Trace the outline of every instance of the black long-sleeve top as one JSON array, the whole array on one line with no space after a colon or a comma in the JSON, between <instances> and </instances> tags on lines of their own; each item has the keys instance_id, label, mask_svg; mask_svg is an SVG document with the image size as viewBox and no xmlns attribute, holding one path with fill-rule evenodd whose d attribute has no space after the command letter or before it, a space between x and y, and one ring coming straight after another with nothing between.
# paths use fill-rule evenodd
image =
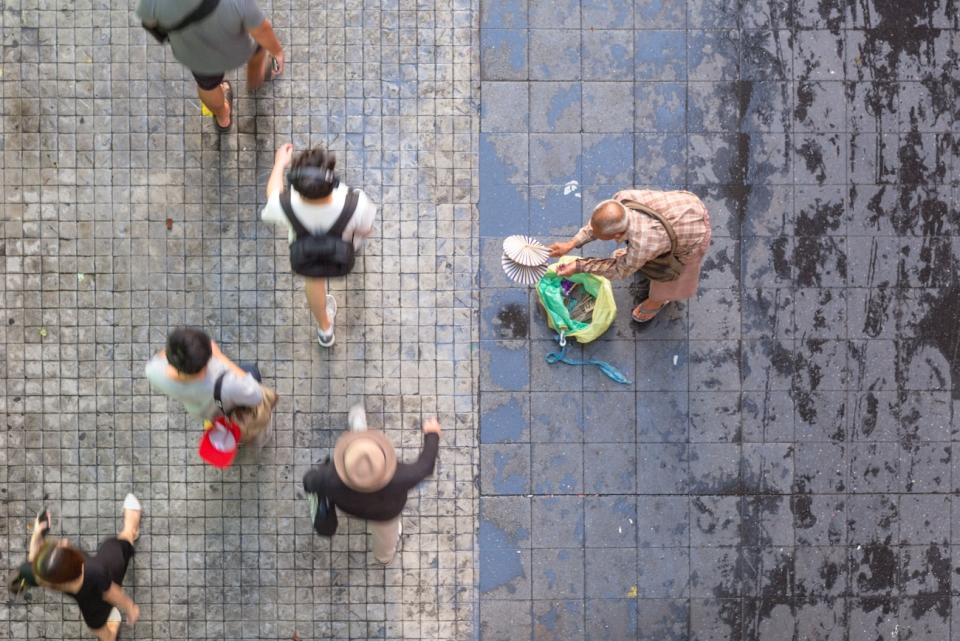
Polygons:
<instances>
[{"instance_id":1,"label":"black long-sleeve top","mask_svg":"<svg viewBox=\"0 0 960 641\"><path fill-rule=\"evenodd\" d=\"M304 490L330 498L337 507L355 517L385 522L398 516L406 503L408 491L425 478L433 473L439 445L439 434L429 433L424 436L424 446L416 462L410 464L398 462L394 476L385 487L375 492L365 493L348 488L339 477L332 462L324 463L307 471L303 478Z\"/></svg>"}]
</instances>

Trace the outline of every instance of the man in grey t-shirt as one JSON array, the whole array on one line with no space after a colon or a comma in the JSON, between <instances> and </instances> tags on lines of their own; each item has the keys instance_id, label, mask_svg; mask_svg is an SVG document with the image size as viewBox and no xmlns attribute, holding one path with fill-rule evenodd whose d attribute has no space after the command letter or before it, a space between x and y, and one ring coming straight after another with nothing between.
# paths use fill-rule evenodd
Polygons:
<instances>
[{"instance_id":1,"label":"man in grey t-shirt","mask_svg":"<svg viewBox=\"0 0 960 641\"><path fill-rule=\"evenodd\" d=\"M221 400L227 412L238 407L256 407L263 399L263 389L253 375L243 370L222 354L217 345L202 331L191 328L178 328L168 336L167 348L153 357L146 365L145 374L153 388L176 400L181 401L189 414L200 419L211 419L219 413L214 397L214 389L217 379L224 373L221 389Z\"/></svg>"},{"instance_id":2,"label":"man in grey t-shirt","mask_svg":"<svg viewBox=\"0 0 960 641\"><path fill-rule=\"evenodd\" d=\"M225 73L246 64L248 87L253 91L265 81L282 73L284 64L284 52L270 24L254 0L220 0L212 13L180 30L167 33L174 56L192 72L197 82L199 97L214 115L217 129L225 133L232 124L232 87L224 78ZM198 8L203 0L139 0L137 15L144 25L164 31L172 28Z\"/></svg>"}]
</instances>

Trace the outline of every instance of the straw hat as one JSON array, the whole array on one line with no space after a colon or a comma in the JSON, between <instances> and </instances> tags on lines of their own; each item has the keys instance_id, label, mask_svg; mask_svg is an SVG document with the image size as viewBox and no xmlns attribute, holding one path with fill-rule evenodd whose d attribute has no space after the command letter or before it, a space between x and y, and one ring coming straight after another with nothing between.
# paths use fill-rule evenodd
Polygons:
<instances>
[{"instance_id":1,"label":"straw hat","mask_svg":"<svg viewBox=\"0 0 960 641\"><path fill-rule=\"evenodd\" d=\"M345 485L355 491L367 493L375 492L386 486L393 477L396 470L397 463L394 449L384 433L376 430L368 430L361 432L346 432L340 436L335 446L333 459L336 472Z\"/></svg>"}]
</instances>

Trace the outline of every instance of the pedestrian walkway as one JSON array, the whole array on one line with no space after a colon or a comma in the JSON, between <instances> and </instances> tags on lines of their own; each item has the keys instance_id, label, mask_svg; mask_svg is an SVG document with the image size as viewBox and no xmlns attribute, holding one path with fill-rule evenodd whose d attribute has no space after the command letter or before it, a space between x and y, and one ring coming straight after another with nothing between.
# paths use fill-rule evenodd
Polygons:
<instances>
[{"instance_id":1,"label":"pedestrian walkway","mask_svg":"<svg viewBox=\"0 0 960 641\"><path fill-rule=\"evenodd\" d=\"M598 639L957 639L956 524L953 442L960 427L958 338L960 275L956 88L958 44L956 10L946 2L913 3L792 1L481 0L480 252L481 258L479 621L483 641ZM609 360L633 383L616 384L596 370L544 363L556 345L531 290L508 281L499 265L503 236L525 232L545 243L567 240L585 221L596 203L629 186L689 189L705 200L713 222L713 246L705 260L699 297L665 310L645 329L629 322L629 311L644 295L615 282L619 319L599 342L567 348L572 357ZM607 255L611 248L589 246L590 255Z\"/></svg>"},{"instance_id":2,"label":"pedestrian walkway","mask_svg":"<svg viewBox=\"0 0 960 641\"><path fill-rule=\"evenodd\" d=\"M5 569L25 556L29 520L46 504L54 513L54 529L89 549L117 528L117 506L131 487L145 504L144 531L125 583L142 609L140 623L121 632L124 639L471 639L474 631L475 421L474 301L475 101L474 7L468 2L371 5L357 2L262 2L286 48L284 77L251 98L235 73L237 128L218 138L210 118L202 118L192 77L135 22L132 2L25 2L0 8L2 126L2 356L0 364L0 555ZM258 221L275 149L289 140L299 148L323 142L336 152L347 184L362 186L380 206L377 227L353 275L332 285L340 306L335 348L321 351L300 282L290 275L286 235ZM372 561L364 522L344 521L333 543L312 534L300 478L331 449L352 404L363 399L373 427L384 427L402 459L414 459L421 446L421 419L436 414L444 420L444 440L436 472L407 503L399 559L385 569ZM265 381L280 393L274 436L257 461L247 452L225 473L204 465L196 453L201 424L150 390L142 368L172 328L182 323L202 327L239 363L259 362ZM76 608L56 594L35 591L29 603L0 607L0 639L88 639Z\"/></svg>"}]
</instances>

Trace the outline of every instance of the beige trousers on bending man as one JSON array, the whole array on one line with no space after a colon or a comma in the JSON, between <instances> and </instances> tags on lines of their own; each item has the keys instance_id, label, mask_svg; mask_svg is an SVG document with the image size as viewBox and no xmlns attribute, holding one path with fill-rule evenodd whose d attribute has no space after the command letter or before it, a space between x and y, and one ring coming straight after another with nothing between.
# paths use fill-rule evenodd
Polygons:
<instances>
[{"instance_id":1,"label":"beige trousers on bending man","mask_svg":"<svg viewBox=\"0 0 960 641\"><path fill-rule=\"evenodd\" d=\"M378 521L368 520L368 525L373 541L373 549L374 555L378 562L389 565L396 553L402 529L402 514L388 521ZM366 431L367 427L366 415L362 405L355 405L349 410L348 419L348 424L350 431L359 432Z\"/></svg>"}]
</instances>

